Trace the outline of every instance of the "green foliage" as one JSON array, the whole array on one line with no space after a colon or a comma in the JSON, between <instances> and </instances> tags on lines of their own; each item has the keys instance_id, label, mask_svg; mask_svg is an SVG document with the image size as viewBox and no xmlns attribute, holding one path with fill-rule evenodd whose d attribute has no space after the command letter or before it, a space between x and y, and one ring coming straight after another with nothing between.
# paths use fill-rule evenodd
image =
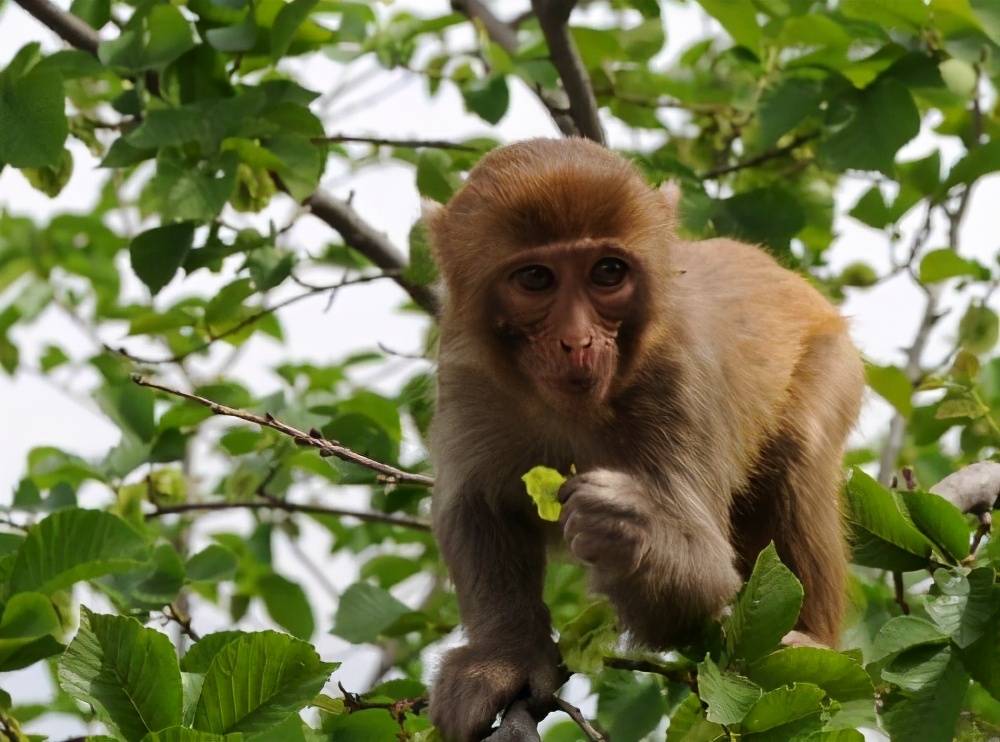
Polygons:
<instances>
[{"instance_id":1,"label":"green foliage","mask_svg":"<svg viewBox=\"0 0 1000 742\"><path fill-rule=\"evenodd\" d=\"M547 110L564 125L573 114L538 21L528 16L505 38L461 14L346 0L192 0L182 4L73 0L69 11L102 37L96 52L30 43L5 55L0 75L0 172L49 199L86 178L91 206L55 201L46 220L0 208L0 375L32 374L83 395L117 432L115 445L96 457L44 444L29 450L0 529L0 738L21 741L46 730L46 711L68 714L118 739L166 742L437 740L426 713L426 680L444 639L459 623L458 606L427 524L428 489L389 480L256 424L217 425L210 408L134 385L131 373L177 381L204 398L293 424L307 438L321 435L391 466L429 473L426 444L436 391L433 369L378 346L362 312L337 315L370 331L371 346L350 357L294 356L284 306L352 300L340 283L367 282L384 268L416 298L439 277L422 223L411 224L404 267L363 241L388 229L389 205L360 192L371 225L334 197L336 217L324 212L320 178L408 169L412 193L444 203L481 156L500 143L498 124L534 95L532 131L553 131ZM552 558L544 588L564 661L596 698L595 723L617 742L667 738L671 742L858 741L858 727L878 728L900 740L986 740L1000 735L1000 541L930 489L941 477L1000 450L1000 323L990 298L999 272L996 261L973 257L961 240L971 191L1000 171L1000 15L995 0L699 0L685 9L712 19L687 45L671 45L677 2L598 0L572 16L569 31L608 130L654 184L673 179L682 189L680 232L689 237L732 236L761 244L836 302L905 279L941 303L927 309L928 329L950 347L936 367L902 360L907 336L865 365L868 385L894 417L897 450L865 426L863 447L849 452L844 508L853 558L851 610L841 642L846 651L780 643L796 627L804 590L773 546L764 549L727 615L669 654L624 651L613 607L587 592L584 570ZM464 108L481 130L475 138L423 145L369 141L349 124L356 70L386 70ZM347 697L328 684L344 642L379 654L390 682L340 675ZM50 703L28 705L2 673L50 665L58 681ZM562 473L539 466L523 476L541 518L558 522ZM847 263L837 255L842 213L885 247ZM882 452L916 476L913 490L880 485L871 475ZM309 250L298 240L310 212L340 234ZM309 65L335 66L344 84L313 91L302 85ZM247 374L243 348L269 343L274 366ZM315 565L299 541L320 531L330 544L329 563ZM543 734L547 742L581 740L580 726L563 719ZM60 314L81 338L30 335ZM433 356L438 330L427 319L415 353ZM198 636L207 615L225 617L229 630ZM936 144L927 155L903 160L917 135ZM244 517L202 519L202 508L243 512ZM918 318L922 304L898 309Z\"/></svg>"}]
</instances>

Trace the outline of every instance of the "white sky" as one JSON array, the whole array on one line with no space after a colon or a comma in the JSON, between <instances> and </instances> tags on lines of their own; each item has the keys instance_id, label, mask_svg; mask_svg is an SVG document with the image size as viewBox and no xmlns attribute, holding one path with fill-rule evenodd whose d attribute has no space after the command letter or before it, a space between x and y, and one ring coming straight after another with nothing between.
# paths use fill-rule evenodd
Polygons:
<instances>
[{"instance_id":1,"label":"white sky","mask_svg":"<svg viewBox=\"0 0 1000 742\"><path fill-rule=\"evenodd\" d=\"M329 311L324 313L325 298L317 298L290 307L280 314L287 339L283 346L255 336L242 354L233 373L260 392L277 387L269 368L286 360L328 362L380 342L396 350L419 350L425 321L392 311L404 299L401 291L387 281L343 291ZM431 100L421 79L404 71L377 71L353 92L335 103L325 119L329 133L448 139L486 133L507 141L532 136L558 135L544 111L526 88L513 83L510 111L494 129L464 112L460 95L448 84ZM103 455L117 441L117 431L84 396L63 390L86 390L95 378L85 367L57 373L55 384L26 369L13 378L0 374L0 379L0 484L0 503L7 502L24 469L25 455L35 445L55 445L91 458ZM866 356L879 362L899 361L901 348L909 344L922 309L922 295L903 275L869 291L852 292L843 309L852 319L852 335ZM401 165L384 165L354 176L332 159L325 178L326 189L342 198L353 192L353 206L404 250L408 231L420 212L413 171ZM96 160L74 142L75 170L70 183L55 200L34 191L17 171L7 167L0 175L0 209L42 220L63 210L88 212L95 199ZM352 647L326 633L336 603L311 576L305 576L319 626L316 645L325 659L345 662L333 679L342 679L349 688L364 690L375 654L371 649ZM961 241L961 253L995 267L998 244L995 212L1000 200L1000 178L992 177L976 188ZM21 348L25 368L37 367L37 354L46 343L57 342L76 360L93 353L93 343L54 307L29 327L15 329L13 339ZM835 268L861 258L883 271L889 264L885 239L845 216L838 221L840 235L830 254ZM0 69L23 43L38 40L47 51L61 48L52 35L10 1L0 11ZM326 531L304 521L303 547L339 590L355 581L357 566L347 557L330 558ZM321 92L374 66L370 59L349 68L318 55L294 63L304 84ZM669 41L667 59L712 27L694 6L671 7L666 19ZM45 700L49 688L47 678L36 668L1 676L0 683L20 703ZM308 251L336 237L319 221L307 217L283 238L286 246ZM870 398L859 424L856 440L872 441L883 433L888 412L885 403ZM194 290L201 292L225 282L201 276L196 281L175 280L156 301L161 307ZM939 148L947 164L959 153L954 144L923 135L900 154L905 160ZM965 303L961 303L933 337L927 358L938 359L946 352ZM64 736L82 731L78 723L50 715L28 726L29 731ZM206 605L195 612L195 625L202 634L228 626L228 616ZM251 520L239 512L204 517L205 530L246 528ZM448 11L447 0L386 3L382 9L407 6L429 15ZM838 198L838 211L845 213L869 184L845 181ZM276 548L279 569L299 578L302 569L283 541ZM635 145L634 134L609 121L611 145ZM528 4L516 0L494 2L500 16L512 16ZM267 215L280 225L287 221L291 205L286 201L270 208ZM326 501L344 504L357 499L353 494L319 489ZM124 328L102 332L102 339L116 344L126 335ZM143 289L132 279L126 289L137 298ZM944 232L938 229L933 246L946 246ZM390 386L401 377L397 371L381 382ZM261 627L267 623L257 610L253 623ZM145 349L133 340L125 344L136 352ZM0 294L0 307L10 299Z\"/></svg>"}]
</instances>

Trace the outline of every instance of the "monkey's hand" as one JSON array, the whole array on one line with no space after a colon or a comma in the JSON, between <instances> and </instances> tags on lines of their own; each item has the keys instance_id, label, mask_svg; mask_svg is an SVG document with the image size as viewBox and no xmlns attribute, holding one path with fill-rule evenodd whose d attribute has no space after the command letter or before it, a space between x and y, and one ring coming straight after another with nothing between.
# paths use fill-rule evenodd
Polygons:
<instances>
[{"instance_id":1,"label":"monkey's hand","mask_svg":"<svg viewBox=\"0 0 1000 742\"><path fill-rule=\"evenodd\" d=\"M640 483L628 473L603 469L596 469L570 478L560 489L558 497L563 506L560 517L565 542L574 556L609 577L625 577L636 571L653 543L649 530L649 521Z\"/></svg>"},{"instance_id":2,"label":"monkey's hand","mask_svg":"<svg viewBox=\"0 0 1000 742\"><path fill-rule=\"evenodd\" d=\"M471 644L452 650L446 655L431 694L429 711L431 719L447 742L475 742L488 734L496 716L518 697L527 697L529 710L539 719L554 707L553 695L567 678L557 647L551 640L546 639L536 647L527 647L513 638L508 645Z\"/></svg>"}]
</instances>

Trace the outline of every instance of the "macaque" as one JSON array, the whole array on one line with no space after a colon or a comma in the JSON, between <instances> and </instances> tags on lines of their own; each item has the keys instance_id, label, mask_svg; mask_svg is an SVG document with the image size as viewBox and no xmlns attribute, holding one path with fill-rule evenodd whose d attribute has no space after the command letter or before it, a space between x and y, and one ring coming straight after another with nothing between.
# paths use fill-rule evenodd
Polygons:
<instances>
[{"instance_id":1,"label":"macaque","mask_svg":"<svg viewBox=\"0 0 1000 742\"><path fill-rule=\"evenodd\" d=\"M657 649L683 640L731 602L762 548L773 540L783 561L798 575L806 591L797 636L833 646L843 610L847 554L839 507L842 450L859 408L864 382L861 362L838 312L812 286L757 247L726 239L686 242L675 233L677 189L651 187L628 160L584 139L535 139L500 148L485 156L447 205L427 204L424 215L447 293L441 323L438 401L431 439L437 481L432 501L434 531L454 582L468 643L446 654L431 695L431 716L446 740L478 740L510 701L524 697L543 714L564 677L542 593L547 546L560 541L588 570L593 589L609 598L634 642ZM576 473L561 488L562 513L558 525L539 519L519 477L536 464Z\"/></svg>"}]
</instances>

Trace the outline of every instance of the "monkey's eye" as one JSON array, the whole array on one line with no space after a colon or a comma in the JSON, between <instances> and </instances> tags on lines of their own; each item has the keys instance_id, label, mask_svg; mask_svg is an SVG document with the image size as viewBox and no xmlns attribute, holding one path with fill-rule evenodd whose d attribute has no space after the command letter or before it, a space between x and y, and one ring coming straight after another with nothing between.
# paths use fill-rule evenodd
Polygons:
<instances>
[{"instance_id":1,"label":"monkey's eye","mask_svg":"<svg viewBox=\"0 0 1000 742\"><path fill-rule=\"evenodd\" d=\"M528 291L543 291L551 287L555 281L555 277L552 271L547 267L540 265L530 265L516 271L511 275L520 287Z\"/></svg>"},{"instance_id":2,"label":"monkey's eye","mask_svg":"<svg viewBox=\"0 0 1000 742\"><path fill-rule=\"evenodd\" d=\"M590 274L591 281L597 286L610 288L618 286L624 281L629 269L627 264L622 260L612 257L605 257L598 261L593 267Z\"/></svg>"}]
</instances>

